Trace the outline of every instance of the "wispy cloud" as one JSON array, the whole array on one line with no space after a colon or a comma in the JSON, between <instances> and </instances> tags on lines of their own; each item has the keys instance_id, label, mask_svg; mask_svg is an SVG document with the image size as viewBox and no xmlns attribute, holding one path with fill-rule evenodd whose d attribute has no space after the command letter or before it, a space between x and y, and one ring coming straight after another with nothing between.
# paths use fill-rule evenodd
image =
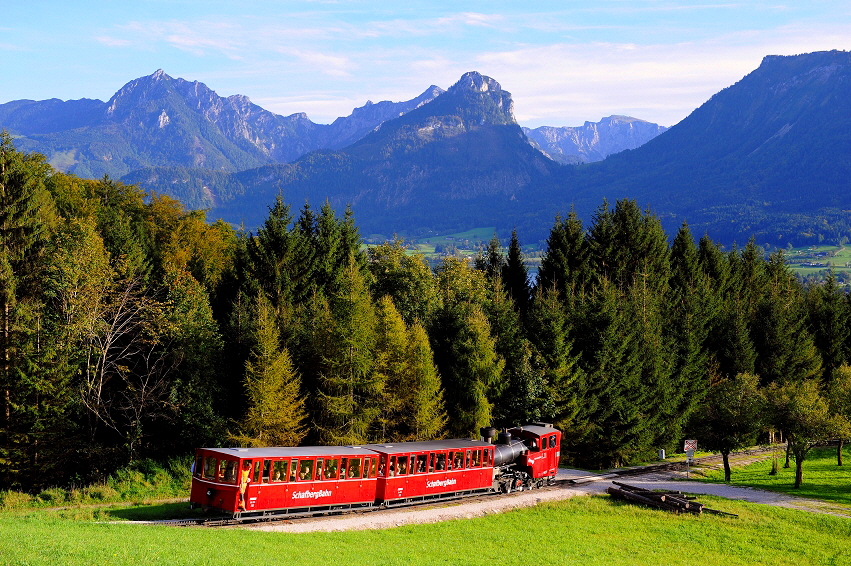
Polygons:
<instances>
[{"instance_id":1,"label":"wispy cloud","mask_svg":"<svg viewBox=\"0 0 851 566\"><path fill-rule=\"evenodd\" d=\"M98 42L109 47L128 47L132 45L132 41L125 39L120 39L109 36L96 36L94 39Z\"/></svg>"}]
</instances>

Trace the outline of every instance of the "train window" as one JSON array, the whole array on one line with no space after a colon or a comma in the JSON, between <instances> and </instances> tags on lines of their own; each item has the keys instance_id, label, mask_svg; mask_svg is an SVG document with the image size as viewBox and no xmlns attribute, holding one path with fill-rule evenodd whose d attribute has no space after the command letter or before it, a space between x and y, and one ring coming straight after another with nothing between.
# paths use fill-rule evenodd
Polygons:
<instances>
[{"instance_id":1,"label":"train window","mask_svg":"<svg viewBox=\"0 0 851 566\"><path fill-rule=\"evenodd\" d=\"M473 461L472 465L475 467L480 467L481 465L481 450L474 450L472 454Z\"/></svg>"},{"instance_id":2,"label":"train window","mask_svg":"<svg viewBox=\"0 0 851 566\"><path fill-rule=\"evenodd\" d=\"M202 475L203 465L203 457L200 455L198 455L195 462L192 467L193 467L193 473L196 477L200 477Z\"/></svg>"},{"instance_id":3,"label":"train window","mask_svg":"<svg viewBox=\"0 0 851 566\"><path fill-rule=\"evenodd\" d=\"M314 460L304 460L299 461L299 481L310 481L313 477Z\"/></svg>"},{"instance_id":4,"label":"train window","mask_svg":"<svg viewBox=\"0 0 851 566\"><path fill-rule=\"evenodd\" d=\"M236 483L237 475L236 470L237 462L232 460L227 460L223 459L220 463L220 470L219 470L221 481L228 483Z\"/></svg>"},{"instance_id":5,"label":"train window","mask_svg":"<svg viewBox=\"0 0 851 566\"><path fill-rule=\"evenodd\" d=\"M550 448L555 448L557 443L556 436L557 435L552 435L550 438L549 444Z\"/></svg>"},{"instance_id":6,"label":"train window","mask_svg":"<svg viewBox=\"0 0 851 566\"><path fill-rule=\"evenodd\" d=\"M318 480L316 481L322 480L322 475L324 460L323 458L318 458L316 461L315 479Z\"/></svg>"},{"instance_id":7,"label":"train window","mask_svg":"<svg viewBox=\"0 0 851 566\"><path fill-rule=\"evenodd\" d=\"M376 477L377 471L377 458L370 458L370 462L369 477Z\"/></svg>"},{"instance_id":8,"label":"train window","mask_svg":"<svg viewBox=\"0 0 851 566\"><path fill-rule=\"evenodd\" d=\"M417 456L416 473L425 473L426 469L427 455L422 454Z\"/></svg>"},{"instance_id":9,"label":"train window","mask_svg":"<svg viewBox=\"0 0 851 566\"><path fill-rule=\"evenodd\" d=\"M397 470L398 475L404 475L408 473L407 466L407 456L399 456L397 464L398 465Z\"/></svg>"},{"instance_id":10,"label":"train window","mask_svg":"<svg viewBox=\"0 0 851 566\"><path fill-rule=\"evenodd\" d=\"M326 460L324 474L325 479L337 479L339 464L339 460L336 458Z\"/></svg>"},{"instance_id":11,"label":"train window","mask_svg":"<svg viewBox=\"0 0 851 566\"><path fill-rule=\"evenodd\" d=\"M263 464L262 481L264 483L269 483L272 466L272 460L264 460Z\"/></svg>"},{"instance_id":12,"label":"train window","mask_svg":"<svg viewBox=\"0 0 851 566\"><path fill-rule=\"evenodd\" d=\"M292 461L291 459L290 472L290 476L289 481L291 482L295 482L297 478L298 461L297 459L293 459Z\"/></svg>"},{"instance_id":13,"label":"train window","mask_svg":"<svg viewBox=\"0 0 851 566\"><path fill-rule=\"evenodd\" d=\"M287 481L288 472L288 468L289 462L284 460L279 461L274 461L273 480L277 482L283 482Z\"/></svg>"},{"instance_id":14,"label":"train window","mask_svg":"<svg viewBox=\"0 0 851 566\"><path fill-rule=\"evenodd\" d=\"M455 454L455 458L453 464L453 469L464 469L464 451L457 451Z\"/></svg>"},{"instance_id":15,"label":"train window","mask_svg":"<svg viewBox=\"0 0 851 566\"><path fill-rule=\"evenodd\" d=\"M417 468L416 467L416 457L412 454L409 459L409 473L412 474L416 473Z\"/></svg>"},{"instance_id":16,"label":"train window","mask_svg":"<svg viewBox=\"0 0 851 566\"><path fill-rule=\"evenodd\" d=\"M204 469L203 474L204 478L215 479L218 462L216 458L208 457L204 459Z\"/></svg>"},{"instance_id":17,"label":"train window","mask_svg":"<svg viewBox=\"0 0 851 566\"><path fill-rule=\"evenodd\" d=\"M429 456L428 470L429 474L435 471L435 467L436 455L432 452Z\"/></svg>"},{"instance_id":18,"label":"train window","mask_svg":"<svg viewBox=\"0 0 851 566\"><path fill-rule=\"evenodd\" d=\"M340 471L340 479L346 479L347 475L348 465L348 458L342 458L341 460Z\"/></svg>"},{"instance_id":19,"label":"train window","mask_svg":"<svg viewBox=\"0 0 851 566\"><path fill-rule=\"evenodd\" d=\"M350 459L349 464L348 478L360 478L362 474L362 467L361 465L362 461L359 457L354 459Z\"/></svg>"},{"instance_id":20,"label":"train window","mask_svg":"<svg viewBox=\"0 0 851 566\"><path fill-rule=\"evenodd\" d=\"M388 457L386 456L382 456L381 459L380 464L378 468L378 476L381 477L385 477L386 471L387 471L387 467Z\"/></svg>"},{"instance_id":21,"label":"train window","mask_svg":"<svg viewBox=\"0 0 851 566\"><path fill-rule=\"evenodd\" d=\"M436 467L436 471L442 471L446 470L446 453L440 453L435 456L437 456Z\"/></svg>"},{"instance_id":22,"label":"train window","mask_svg":"<svg viewBox=\"0 0 851 566\"><path fill-rule=\"evenodd\" d=\"M466 451L466 455L465 464L468 469L469 468L473 467L472 453L471 449Z\"/></svg>"},{"instance_id":23,"label":"train window","mask_svg":"<svg viewBox=\"0 0 851 566\"><path fill-rule=\"evenodd\" d=\"M260 474L262 467L262 462L258 460L254 464L252 479L252 482L259 483L260 479Z\"/></svg>"}]
</instances>

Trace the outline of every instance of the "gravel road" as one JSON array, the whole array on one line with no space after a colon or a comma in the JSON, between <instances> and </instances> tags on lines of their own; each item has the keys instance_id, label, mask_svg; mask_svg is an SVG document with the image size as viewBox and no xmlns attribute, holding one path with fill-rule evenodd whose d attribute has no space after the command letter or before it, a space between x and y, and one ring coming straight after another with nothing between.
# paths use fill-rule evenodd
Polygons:
<instances>
[{"instance_id":1,"label":"gravel road","mask_svg":"<svg viewBox=\"0 0 851 566\"><path fill-rule=\"evenodd\" d=\"M542 502L561 500L576 496L602 494L612 485L611 479L602 479L579 485L560 485L556 487L458 502L374 512L358 513L333 517L324 517L263 524L251 525L246 528L268 531L285 532L339 531L390 528L404 525L430 523L448 520L478 517L536 505ZM623 478L623 482L651 489L678 490L689 493L714 495L727 498L822 513L851 517L847 509L829 503L749 488L689 481L685 481L677 471ZM559 469L558 480L587 476L587 471Z\"/></svg>"}]
</instances>

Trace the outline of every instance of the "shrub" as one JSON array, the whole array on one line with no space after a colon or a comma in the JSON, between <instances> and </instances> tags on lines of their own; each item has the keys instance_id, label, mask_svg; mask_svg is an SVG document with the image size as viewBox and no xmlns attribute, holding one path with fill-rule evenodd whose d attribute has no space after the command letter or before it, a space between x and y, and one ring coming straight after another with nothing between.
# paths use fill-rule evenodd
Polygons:
<instances>
[{"instance_id":1,"label":"shrub","mask_svg":"<svg viewBox=\"0 0 851 566\"><path fill-rule=\"evenodd\" d=\"M83 492L87 498L94 500L103 501L116 500L121 498L119 492L108 485L103 484L101 485L95 485L84 488Z\"/></svg>"},{"instance_id":2,"label":"shrub","mask_svg":"<svg viewBox=\"0 0 851 566\"><path fill-rule=\"evenodd\" d=\"M4 491L0 493L0 509L15 509L28 506L33 502L33 498L30 494L14 491Z\"/></svg>"},{"instance_id":3,"label":"shrub","mask_svg":"<svg viewBox=\"0 0 851 566\"><path fill-rule=\"evenodd\" d=\"M37 497L42 501L48 503L65 503L68 499L68 492L61 488L55 487L46 489L40 492Z\"/></svg>"}]
</instances>

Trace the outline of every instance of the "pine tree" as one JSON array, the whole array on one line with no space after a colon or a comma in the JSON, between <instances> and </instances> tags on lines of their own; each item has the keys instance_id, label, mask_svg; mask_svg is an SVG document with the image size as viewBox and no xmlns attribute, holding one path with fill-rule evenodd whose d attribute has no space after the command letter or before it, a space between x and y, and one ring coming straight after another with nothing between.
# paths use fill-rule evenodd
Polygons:
<instances>
[{"instance_id":1,"label":"pine tree","mask_svg":"<svg viewBox=\"0 0 851 566\"><path fill-rule=\"evenodd\" d=\"M829 384L832 380L834 370L847 362L845 344L851 335L851 329L848 324L851 320L851 313L847 309L847 303L844 299L844 293L838 288L835 276L832 272L827 276L823 285L816 285L811 287L806 294L806 310L815 343L822 357L824 372L824 382Z\"/></svg>"},{"instance_id":2,"label":"pine tree","mask_svg":"<svg viewBox=\"0 0 851 566\"><path fill-rule=\"evenodd\" d=\"M255 347L245 369L245 389L248 400L248 409L238 425L239 432L230 437L242 446L296 446L305 436L304 425L305 413L300 391L300 380L293 367L288 351L281 348L273 308L262 295L257 298L257 335Z\"/></svg>"},{"instance_id":3,"label":"pine tree","mask_svg":"<svg viewBox=\"0 0 851 566\"><path fill-rule=\"evenodd\" d=\"M530 298L530 289L528 271L516 230L515 228L512 233L505 264L503 265L501 274L503 286L506 290L521 314L525 314L528 309Z\"/></svg>"},{"instance_id":4,"label":"pine tree","mask_svg":"<svg viewBox=\"0 0 851 566\"><path fill-rule=\"evenodd\" d=\"M757 356L756 363L756 373L760 376L762 384L778 383L782 384L820 377L822 370L821 358L807 327L803 300L798 285L791 275L781 252L772 255L766 271L768 290L760 299L755 314L757 322L754 329Z\"/></svg>"},{"instance_id":5,"label":"pine tree","mask_svg":"<svg viewBox=\"0 0 851 566\"><path fill-rule=\"evenodd\" d=\"M413 441L432 440L442 437L447 421L443 391L426 332L422 324L416 323L410 327L408 332L407 363L409 375L405 388L409 392L405 411L408 433L407 440Z\"/></svg>"},{"instance_id":6,"label":"pine tree","mask_svg":"<svg viewBox=\"0 0 851 566\"><path fill-rule=\"evenodd\" d=\"M558 216L547 240L547 249L542 259L537 278L537 288L555 289L563 300L579 292L585 285L589 276L587 263L588 257L588 247L583 227L573 208L567 219L563 220Z\"/></svg>"},{"instance_id":7,"label":"pine tree","mask_svg":"<svg viewBox=\"0 0 851 566\"><path fill-rule=\"evenodd\" d=\"M379 442L398 441L407 435L405 424L406 402L409 372L407 353L407 328L389 296L383 296L376 305L376 336L373 371L375 382L383 385L379 404L381 412L369 437Z\"/></svg>"},{"instance_id":8,"label":"pine tree","mask_svg":"<svg viewBox=\"0 0 851 566\"><path fill-rule=\"evenodd\" d=\"M368 286L353 256L350 256L348 264L338 277L335 287L337 291L331 298L331 326L321 349L316 350L321 357L321 368L318 377L318 404L322 413L315 415L319 423L319 438L324 445L355 444L367 442L381 411L382 394L385 385L380 376L373 372L376 322L374 307L370 298Z\"/></svg>"}]
</instances>

